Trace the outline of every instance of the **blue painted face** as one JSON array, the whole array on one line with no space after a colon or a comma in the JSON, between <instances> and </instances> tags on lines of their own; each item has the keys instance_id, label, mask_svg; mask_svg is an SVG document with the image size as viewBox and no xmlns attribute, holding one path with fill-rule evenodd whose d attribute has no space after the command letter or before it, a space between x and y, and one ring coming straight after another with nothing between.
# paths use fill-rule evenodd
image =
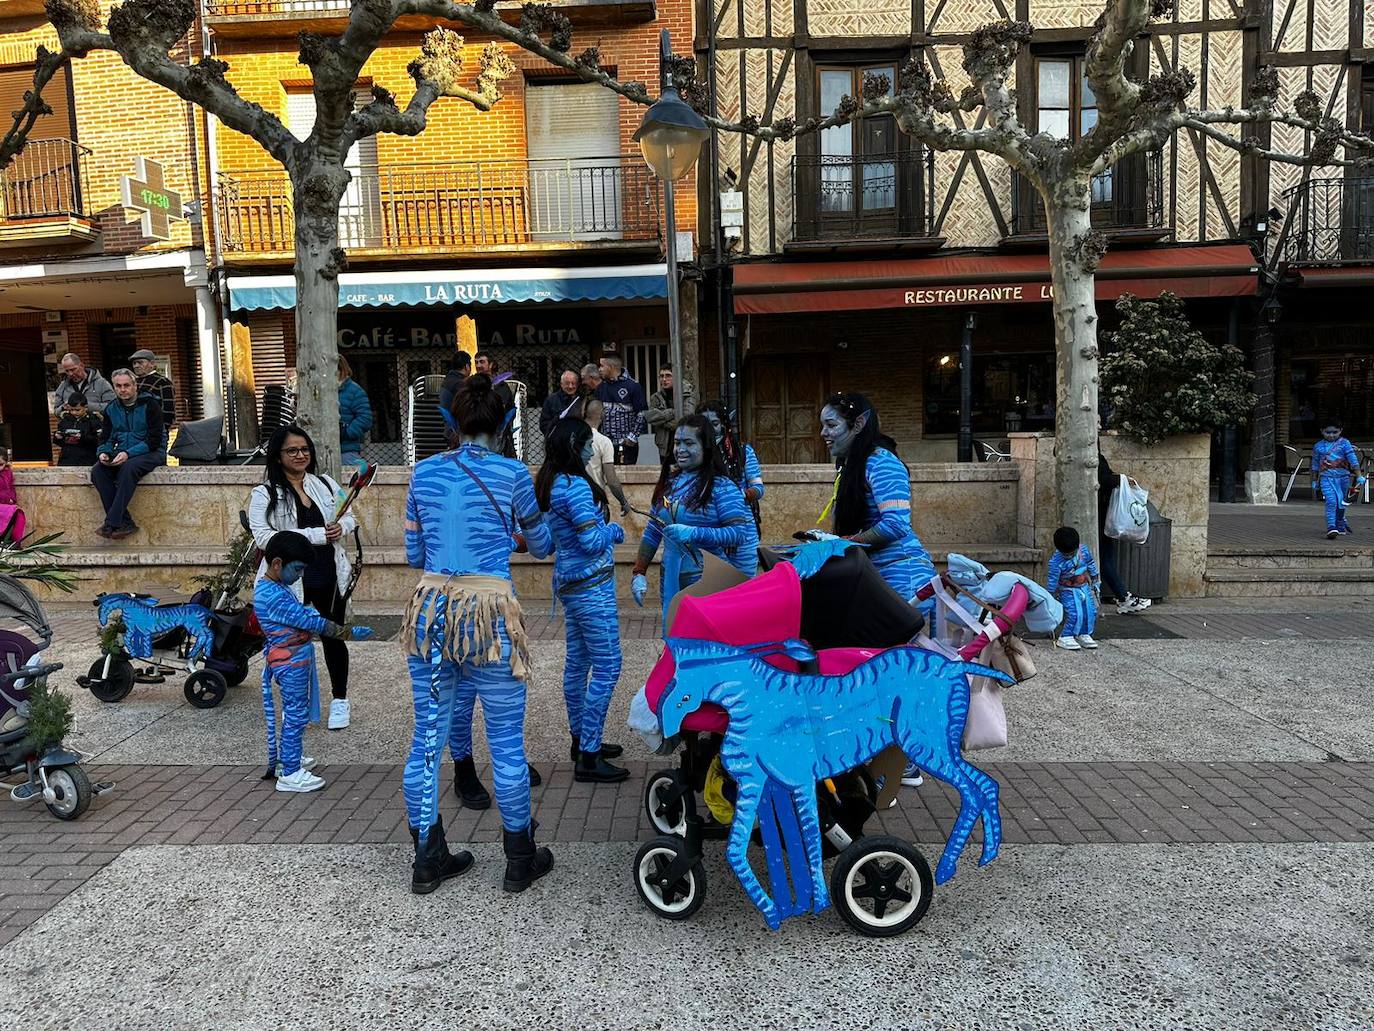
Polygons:
<instances>
[{"instance_id":1,"label":"blue painted face","mask_svg":"<svg viewBox=\"0 0 1374 1031\"><path fill-rule=\"evenodd\" d=\"M719 416L715 411L709 410L702 413L703 417L709 422L713 430L715 442L719 445L723 438L723 425Z\"/></svg>"},{"instance_id":2,"label":"blue painted face","mask_svg":"<svg viewBox=\"0 0 1374 1031\"><path fill-rule=\"evenodd\" d=\"M821 409L821 436L834 460L841 460L848 454L855 435L861 426L858 419L852 427L847 423L842 415L834 407L827 405Z\"/></svg>"},{"instance_id":3,"label":"blue painted face","mask_svg":"<svg viewBox=\"0 0 1374 1031\"><path fill-rule=\"evenodd\" d=\"M674 459L679 468L688 472L694 472L701 468L704 463L704 447L696 432L692 428L684 426L678 428L675 432L674 443Z\"/></svg>"},{"instance_id":4,"label":"blue painted face","mask_svg":"<svg viewBox=\"0 0 1374 1031\"><path fill-rule=\"evenodd\" d=\"M280 582L286 586L290 586L297 582L303 575L305 568L305 564L298 561L293 561L284 564L281 568L279 576Z\"/></svg>"},{"instance_id":5,"label":"blue painted face","mask_svg":"<svg viewBox=\"0 0 1374 1031\"><path fill-rule=\"evenodd\" d=\"M594 454L593 440L589 436L580 453L580 456L584 466L590 465Z\"/></svg>"},{"instance_id":6,"label":"blue painted face","mask_svg":"<svg viewBox=\"0 0 1374 1031\"><path fill-rule=\"evenodd\" d=\"M1335 427L1328 427L1323 429L1322 434L1323 438L1328 441L1333 442L1340 438L1340 429Z\"/></svg>"}]
</instances>

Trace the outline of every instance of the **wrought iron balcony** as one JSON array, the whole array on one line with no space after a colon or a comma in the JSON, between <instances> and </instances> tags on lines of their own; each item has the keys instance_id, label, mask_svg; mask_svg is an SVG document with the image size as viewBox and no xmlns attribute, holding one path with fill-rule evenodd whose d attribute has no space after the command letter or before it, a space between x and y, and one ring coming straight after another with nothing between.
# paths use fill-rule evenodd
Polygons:
<instances>
[{"instance_id":1,"label":"wrought iron balcony","mask_svg":"<svg viewBox=\"0 0 1374 1031\"><path fill-rule=\"evenodd\" d=\"M341 204L340 245L356 250L398 253L531 249L655 241L660 235L659 185L639 154L617 157L559 160L468 162L356 170ZM288 255L293 251L294 223L290 181L281 173L221 173L218 198L222 245L229 254Z\"/></svg>"},{"instance_id":2,"label":"wrought iron balcony","mask_svg":"<svg viewBox=\"0 0 1374 1031\"><path fill-rule=\"evenodd\" d=\"M1285 192L1282 260L1289 264L1333 264L1374 261L1374 176L1367 177L1312 179Z\"/></svg>"},{"instance_id":3,"label":"wrought iron balcony","mask_svg":"<svg viewBox=\"0 0 1374 1031\"><path fill-rule=\"evenodd\" d=\"M24 246L44 241L93 240L99 233L92 220L92 210L87 194L86 160L91 150L69 139L56 138L29 141L22 152L0 174L0 194L3 198L3 222L0 226L0 246Z\"/></svg>"},{"instance_id":4,"label":"wrought iron balcony","mask_svg":"<svg viewBox=\"0 0 1374 1031\"><path fill-rule=\"evenodd\" d=\"M1096 228L1105 232L1125 234L1135 232L1164 236L1168 230L1164 215L1164 167L1162 150L1126 158L1094 179L1092 186L1092 222ZM1029 182L1017 173L1013 175L1013 207L1010 232L1011 237L1043 236L1047 231L1045 211L1039 196Z\"/></svg>"},{"instance_id":5,"label":"wrought iron balcony","mask_svg":"<svg viewBox=\"0 0 1374 1031\"><path fill-rule=\"evenodd\" d=\"M922 239L932 237L934 216L928 201L934 196L933 163L926 163L921 152L873 156L798 155L792 159L793 217L793 240L799 243L857 241L868 239Z\"/></svg>"},{"instance_id":6,"label":"wrought iron balcony","mask_svg":"<svg viewBox=\"0 0 1374 1031\"><path fill-rule=\"evenodd\" d=\"M326 28L336 28L348 19L352 0L208 0L206 7L207 23L217 35L230 37L271 36L291 36L302 28L301 22L319 23ZM551 5L564 11L575 24L635 23L653 20L656 14L656 0L552 0ZM421 31L437 23L438 19L428 15L404 15L396 22L395 29L402 32ZM496 10L511 22L519 18L522 3L515 0L501 0Z\"/></svg>"}]
</instances>

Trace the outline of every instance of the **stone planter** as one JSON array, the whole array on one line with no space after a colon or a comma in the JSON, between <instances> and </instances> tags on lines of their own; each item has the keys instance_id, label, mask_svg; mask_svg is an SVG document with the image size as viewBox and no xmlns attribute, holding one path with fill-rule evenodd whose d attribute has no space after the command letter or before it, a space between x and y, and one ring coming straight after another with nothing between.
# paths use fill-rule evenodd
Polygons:
<instances>
[{"instance_id":1,"label":"stone planter","mask_svg":"<svg viewBox=\"0 0 1374 1031\"><path fill-rule=\"evenodd\" d=\"M1173 522L1172 551L1170 567L1170 594L1175 597L1198 597L1204 595L1209 506L1210 440L1206 434L1191 434L1171 438L1149 448L1110 431L1100 437L1100 449L1114 471L1132 477L1142 485L1159 511ZM1042 433L1010 434L1013 459L1019 466L1017 543L1043 549L1047 558L1052 552L1052 534L1058 525L1054 462L1054 435ZM1095 549L1095 533L1079 531Z\"/></svg>"}]
</instances>

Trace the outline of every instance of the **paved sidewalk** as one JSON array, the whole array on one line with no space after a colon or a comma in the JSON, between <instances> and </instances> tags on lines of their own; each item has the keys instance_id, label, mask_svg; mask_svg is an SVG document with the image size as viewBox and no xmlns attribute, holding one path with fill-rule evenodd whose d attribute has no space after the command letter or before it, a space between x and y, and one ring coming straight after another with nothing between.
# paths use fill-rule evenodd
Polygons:
<instances>
[{"instance_id":1,"label":"paved sidewalk","mask_svg":"<svg viewBox=\"0 0 1374 1031\"><path fill-rule=\"evenodd\" d=\"M92 779L117 781L117 792L95 803L77 825L60 824L39 805L0 807L0 834L9 855L8 871L0 879L0 946L10 940L129 847L147 845L338 845L408 843L399 766L357 764L319 767L328 784L321 792L307 796L277 793L258 767L94 766ZM1000 782L1003 832L1006 844L1125 844L1374 843L1374 763L987 763L984 768ZM542 840L550 842L637 842L654 836L642 808L647 774L672 763L667 758L655 763L628 762L632 777L618 786L574 783L571 763L541 764L545 783L532 792ZM878 816L882 829L901 838L931 844L942 842L958 811L954 791L934 783L900 792L898 807ZM501 828L495 808L479 813L458 808L451 786L451 765L443 765L440 807L451 842L499 842Z\"/></svg>"}]
</instances>

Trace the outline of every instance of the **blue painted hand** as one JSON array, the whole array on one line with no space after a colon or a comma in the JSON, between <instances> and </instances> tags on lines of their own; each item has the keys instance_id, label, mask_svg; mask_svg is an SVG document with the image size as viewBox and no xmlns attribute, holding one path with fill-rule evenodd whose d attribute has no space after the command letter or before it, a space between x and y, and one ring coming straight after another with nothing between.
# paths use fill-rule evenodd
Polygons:
<instances>
[{"instance_id":1,"label":"blue painted hand","mask_svg":"<svg viewBox=\"0 0 1374 1031\"><path fill-rule=\"evenodd\" d=\"M684 524L670 523L664 527L663 534L665 539L681 547L689 546L692 542L693 534L693 527Z\"/></svg>"},{"instance_id":2,"label":"blue painted hand","mask_svg":"<svg viewBox=\"0 0 1374 1031\"><path fill-rule=\"evenodd\" d=\"M374 632L372 628L367 626L355 626L351 628L351 638L356 641L368 640L372 637Z\"/></svg>"},{"instance_id":3,"label":"blue painted hand","mask_svg":"<svg viewBox=\"0 0 1374 1031\"><path fill-rule=\"evenodd\" d=\"M611 523L611 533L612 539L615 544L622 544L625 540L625 535L623 527L619 524Z\"/></svg>"},{"instance_id":4,"label":"blue painted hand","mask_svg":"<svg viewBox=\"0 0 1374 1031\"><path fill-rule=\"evenodd\" d=\"M632 595L637 605L642 607L648 590L648 584L647 577L643 574L635 574L632 580Z\"/></svg>"}]
</instances>

